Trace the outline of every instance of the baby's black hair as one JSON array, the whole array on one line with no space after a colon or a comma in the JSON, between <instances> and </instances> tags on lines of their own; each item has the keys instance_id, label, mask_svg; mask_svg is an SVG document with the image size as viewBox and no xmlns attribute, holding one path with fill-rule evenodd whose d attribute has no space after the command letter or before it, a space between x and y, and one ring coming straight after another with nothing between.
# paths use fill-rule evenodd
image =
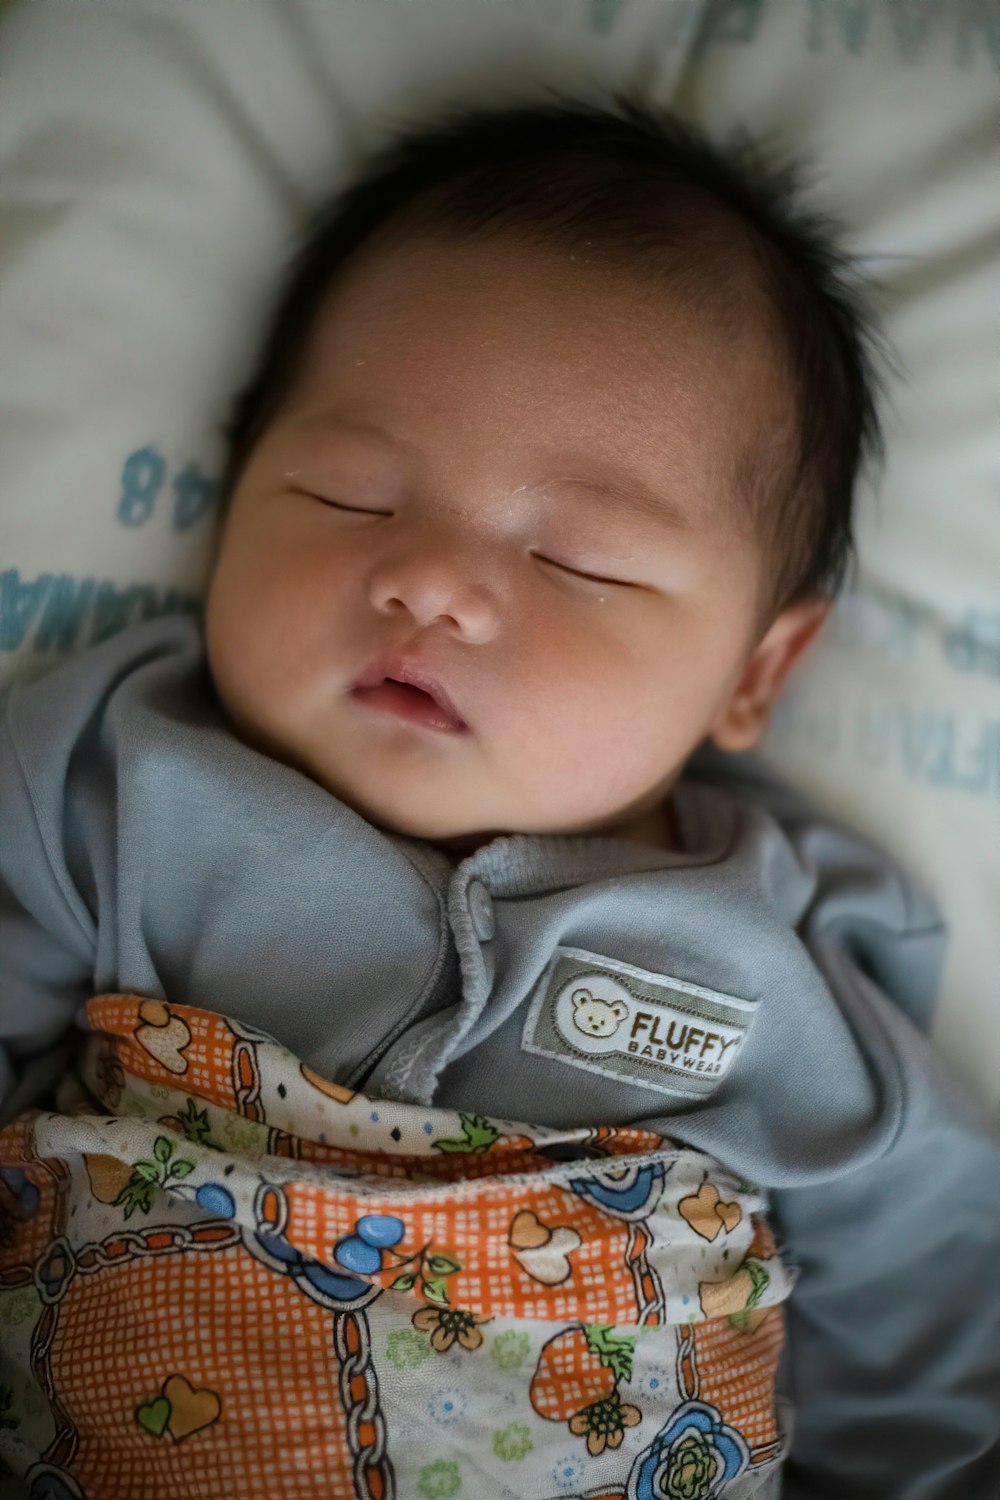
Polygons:
<instances>
[{"instance_id":1,"label":"baby's black hair","mask_svg":"<svg viewBox=\"0 0 1000 1500\"><path fill-rule=\"evenodd\" d=\"M732 330L766 329L774 359L783 367L795 398L789 423L754 425L746 451L732 458L732 477L750 523L759 528L772 568L765 621L798 599L836 596L856 558L851 516L857 479L864 462L883 458L883 438L876 400L883 384L873 357L887 347L861 294L855 264L839 244L843 226L798 201L805 169L802 157L769 164L744 130L723 148L670 112L616 94L608 107L556 95L553 102L494 108L453 107L435 120L401 129L371 158L361 176L316 212L279 292L255 371L238 396L225 429L230 447L221 490L226 502L253 447L291 390L321 301L346 263L374 237L417 235L431 230L455 238L509 234L577 250L621 268L654 269L678 288L689 307L724 316Z\"/></svg>"}]
</instances>

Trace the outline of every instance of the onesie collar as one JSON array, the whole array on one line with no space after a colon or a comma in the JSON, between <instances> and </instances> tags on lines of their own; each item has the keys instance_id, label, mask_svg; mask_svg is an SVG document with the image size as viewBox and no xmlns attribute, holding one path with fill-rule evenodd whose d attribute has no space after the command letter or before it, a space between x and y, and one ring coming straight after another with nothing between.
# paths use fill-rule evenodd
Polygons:
<instances>
[{"instance_id":1,"label":"onesie collar","mask_svg":"<svg viewBox=\"0 0 1000 1500\"><path fill-rule=\"evenodd\" d=\"M738 820L736 802L724 790L701 782L682 778L670 792L680 848L664 849L619 837L595 835L527 834L502 835L483 845L456 866L431 843L388 832L385 836L408 857L437 891L464 887L473 879L481 880L497 895L533 895L616 876L708 865L725 859L736 836Z\"/></svg>"}]
</instances>

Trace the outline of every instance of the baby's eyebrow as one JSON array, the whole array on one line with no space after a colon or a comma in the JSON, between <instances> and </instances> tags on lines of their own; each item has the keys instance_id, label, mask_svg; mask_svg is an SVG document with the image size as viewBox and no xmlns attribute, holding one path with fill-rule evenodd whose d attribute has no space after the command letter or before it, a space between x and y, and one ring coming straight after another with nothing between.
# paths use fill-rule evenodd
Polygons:
<instances>
[{"instance_id":1,"label":"baby's eyebrow","mask_svg":"<svg viewBox=\"0 0 1000 1500\"><path fill-rule=\"evenodd\" d=\"M601 476L586 479L569 475L545 479L536 486L540 489L570 487L613 500L619 510L659 522L669 529L690 530L693 523L692 516L667 495L634 472L623 473L620 479L602 470ZM419 446L375 424L359 418L349 418L335 412L319 412L304 418L300 426L325 430L347 429L373 439L382 444L412 453L419 453ZM588 461L581 459L581 468Z\"/></svg>"},{"instance_id":2,"label":"baby's eyebrow","mask_svg":"<svg viewBox=\"0 0 1000 1500\"><path fill-rule=\"evenodd\" d=\"M572 476L548 481L549 486L569 485L613 500L619 510L626 510L634 514L659 521L670 529L690 529L693 519L680 505L636 475L628 472L621 480L606 477L583 480Z\"/></svg>"},{"instance_id":3,"label":"baby's eyebrow","mask_svg":"<svg viewBox=\"0 0 1000 1500\"><path fill-rule=\"evenodd\" d=\"M298 425L304 428L331 431L345 429L375 440L384 445L415 453L419 451L417 445L375 424L359 418L349 418L334 412L318 412L303 418Z\"/></svg>"}]
</instances>

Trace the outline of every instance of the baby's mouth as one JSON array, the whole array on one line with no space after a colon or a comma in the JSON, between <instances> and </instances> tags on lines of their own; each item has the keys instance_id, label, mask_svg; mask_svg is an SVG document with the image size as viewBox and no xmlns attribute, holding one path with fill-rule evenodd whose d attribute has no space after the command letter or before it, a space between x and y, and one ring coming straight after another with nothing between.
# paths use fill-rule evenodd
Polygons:
<instances>
[{"instance_id":1,"label":"baby's mouth","mask_svg":"<svg viewBox=\"0 0 1000 1500\"><path fill-rule=\"evenodd\" d=\"M454 734L467 732L467 727L461 719L426 691L413 685L387 677L381 684L370 687L354 687L351 696L356 700L374 709L394 714L431 729Z\"/></svg>"},{"instance_id":2,"label":"baby's mouth","mask_svg":"<svg viewBox=\"0 0 1000 1500\"><path fill-rule=\"evenodd\" d=\"M382 654L357 679L351 691L354 698L373 707L392 712L435 729L452 733L466 732L468 727L436 675L417 658L400 652Z\"/></svg>"}]
</instances>

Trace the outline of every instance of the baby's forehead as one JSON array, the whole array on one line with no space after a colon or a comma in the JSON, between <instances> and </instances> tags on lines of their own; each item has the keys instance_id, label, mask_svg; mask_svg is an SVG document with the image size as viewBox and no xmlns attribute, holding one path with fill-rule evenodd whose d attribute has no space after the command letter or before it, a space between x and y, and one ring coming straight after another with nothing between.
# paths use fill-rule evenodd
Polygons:
<instances>
[{"instance_id":1,"label":"baby's forehead","mask_svg":"<svg viewBox=\"0 0 1000 1500\"><path fill-rule=\"evenodd\" d=\"M715 453L731 423L743 431L775 419L788 404L779 332L759 288L751 294L747 275L710 289L683 266L668 278L652 264L620 264L596 253L576 258L563 247L528 243L508 234L463 243L446 236L388 242L365 252L328 290L313 311L302 375L326 382L337 396L366 383L365 376L392 377L392 395L400 379L409 379L415 393L436 381L447 382L459 368L463 390L505 386L506 400L535 382L540 396L592 394L623 428L643 414L646 428L675 426L677 435ZM549 421L562 416L572 425L572 408L546 412Z\"/></svg>"}]
</instances>

